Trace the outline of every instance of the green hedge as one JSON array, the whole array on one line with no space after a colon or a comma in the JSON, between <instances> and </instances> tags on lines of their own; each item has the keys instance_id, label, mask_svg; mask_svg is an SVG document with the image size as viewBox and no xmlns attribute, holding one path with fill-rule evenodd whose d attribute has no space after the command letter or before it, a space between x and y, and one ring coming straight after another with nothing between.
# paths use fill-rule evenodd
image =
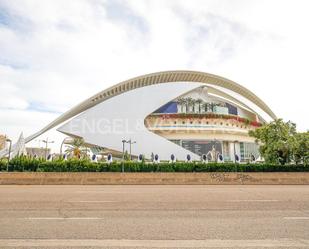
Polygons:
<instances>
[{"instance_id":1,"label":"green hedge","mask_svg":"<svg viewBox=\"0 0 309 249\"><path fill-rule=\"evenodd\" d=\"M174 163L162 162L157 164L142 162L124 162L124 166L125 172L309 172L309 165L285 165L259 164L246 164L224 163L213 163L191 162L192 163L184 162L178 162ZM51 172L122 172L122 163L118 161L110 164L103 162L93 163L86 159L80 160L74 159L70 159L66 161L62 160L48 161L41 159L35 159L22 156L21 157L17 157L11 160L9 164L9 171L28 171ZM7 167L7 160L0 160L0 171L6 171Z\"/></svg>"},{"instance_id":2,"label":"green hedge","mask_svg":"<svg viewBox=\"0 0 309 249\"><path fill-rule=\"evenodd\" d=\"M7 161L5 160L0 160L0 171L6 171L7 169Z\"/></svg>"}]
</instances>

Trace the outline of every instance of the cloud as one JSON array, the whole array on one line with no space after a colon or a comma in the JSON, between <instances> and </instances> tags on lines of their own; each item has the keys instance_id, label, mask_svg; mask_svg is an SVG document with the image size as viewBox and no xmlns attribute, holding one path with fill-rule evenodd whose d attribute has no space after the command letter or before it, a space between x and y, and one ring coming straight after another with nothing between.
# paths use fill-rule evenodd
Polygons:
<instances>
[{"instance_id":1,"label":"cloud","mask_svg":"<svg viewBox=\"0 0 309 249\"><path fill-rule=\"evenodd\" d=\"M187 50L190 54L191 63L193 67L197 65L201 62L200 59L207 65L218 65L232 58L240 52L244 52L244 49L248 50L248 43L261 39L264 36L258 32L250 30L244 25L235 21L232 21L222 16L214 14L210 12L206 12L199 16L196 16L191 12L185 9L178 9L175 11L181 21L188 31L185 37ZM200 56L202 55L208 55L206 56Z\"/></svg>"},{"instance_id":2,"label":"cloud","mask_svg":"<svg viewBox=\"0 0 309 249\"><path fill-rule=\"evenodd\" d=\"M281 117L295 121L301 130L308 129L309 115L304 115L303 107L308 105L307 97L308 85L306 80L309 34L307 27L309 17L306 12L308 5L307 1L218 0L167 1L159 0L136 1L86 0L52 0L36 1L0 0L0 121L2 132L8 133L16 138L23 129L26 137L40 128L36 125L26 127L20 118L33 116L45 118L45 114L51 117L64 112L90 96L120 81L146 73L164 70L183 69L199 70L217 74L231 79L247 87L263 99ZM12 114L23 113L18 120L7 114L9 109Z\"/></svg>"},{"instance_id":3,"label":"cloud","mask_svg":"<svg viewBox=\"0 0 309 249\"><path fill-rule=\"evenodd\" d=\"M126 26L128 32L132 31L132 29L134 29L138 32L143 33L147 33L149 30L148 24L146 20L139 15L128 5L126 1L123 1L115 0L113 1L106 1L104 4L105 11L107 18L111 20L112 22L116 22Z\"/></svg>"}]
</instances>

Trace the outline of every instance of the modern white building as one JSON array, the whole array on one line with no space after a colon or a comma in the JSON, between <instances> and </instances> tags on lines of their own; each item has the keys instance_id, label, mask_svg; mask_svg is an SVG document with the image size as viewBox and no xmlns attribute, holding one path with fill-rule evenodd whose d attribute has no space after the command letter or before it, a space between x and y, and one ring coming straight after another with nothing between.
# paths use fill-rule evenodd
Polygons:
<instances>
[{"instance_id":1,"label":"modern white building","mask_svg":"<svg viewBox=\"0 0 309 249\"><path fill-rule=\"evenodd\" d=\"M58 131L72 137L82 137L87 144L96 148L105 148L111 151L121 152L123 148L122 140L129 140L137 142L132 145L132 154L136 156L142 154L147 158L157 154L160 159L170 160L172 153L178 160L186 160L189 155L192 160L200 160L202 155L207 156L208 160L218 160L235 161L235 154L237 160L244 161L259 157L258 147L253 138L248 136L248 131L257 127L268 121L277 118L271 110L259 97L241 85L222 77L206 73L193 71L166 71L140 76L117 84L89 98L62 115L38 132L25 139L26 143L32 140L47 131L58 126Z\"/></svg>"}]
</instances>

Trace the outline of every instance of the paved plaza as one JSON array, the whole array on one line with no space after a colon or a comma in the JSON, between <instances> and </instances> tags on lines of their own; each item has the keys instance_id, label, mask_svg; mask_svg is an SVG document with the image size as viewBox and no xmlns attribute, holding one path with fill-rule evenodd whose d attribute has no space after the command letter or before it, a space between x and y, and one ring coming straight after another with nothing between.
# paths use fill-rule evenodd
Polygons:
<instances>
[{"instance_id":1,"label":"paved plaza","mask_svg":"<svg viewBox=\"0 0 309 249\"><path fill-rule=\"evenodd\" d=\"M0 248L309 248L309 186L149 186L0 186Z\"/></svg>"}]
</instances>

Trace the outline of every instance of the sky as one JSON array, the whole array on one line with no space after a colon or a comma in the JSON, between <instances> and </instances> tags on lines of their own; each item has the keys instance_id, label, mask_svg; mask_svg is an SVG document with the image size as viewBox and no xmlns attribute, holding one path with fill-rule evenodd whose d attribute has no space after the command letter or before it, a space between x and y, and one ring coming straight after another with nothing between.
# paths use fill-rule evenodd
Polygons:
<instances>
[{"instance_id":1,"label":"sky","mask_svg":"<svg viewBox=\"0 0 309 249\"><path fill-rule=\"evenodd\" d=\"M219 75L232 80L248 88L266 102L278 117L295 122L299 131L309 130L309 82L308 78L309 38L309 1L303 0L130 0L0 0L0 134L6 134L15 141L22 131L26 137L39 130L64 112L98 92L123 80L148 73L167 70L196 70Z\"/></svg>"}]
</instances>

